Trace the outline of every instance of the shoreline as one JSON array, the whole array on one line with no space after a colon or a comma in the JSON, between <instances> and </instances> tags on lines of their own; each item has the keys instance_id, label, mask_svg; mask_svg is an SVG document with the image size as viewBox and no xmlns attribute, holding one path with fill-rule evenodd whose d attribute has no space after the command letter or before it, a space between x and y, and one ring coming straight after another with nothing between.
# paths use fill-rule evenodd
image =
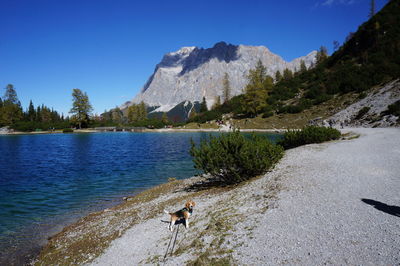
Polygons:
<instances>
[{"instance_id":1,"label":"shoreline","mask_svg":"<svg viewBox=\"0 0 400 266\"><path fill-rule=\"evenodd\" d=\"M160 242L164 243L167 239L165 225L160 223L160 216L163 208L172 209L179 208L186 197L194 198L199 205L196 209L197 215L208 210L206 206L213 206L210 215L216 219L213 213L221 212L220 207L213 204L230 202L227 197L241 209L246 208L256 211L255 216L263 219L268 214L280 207L281 194L287 193L287 182L291 180L287 175L292 176L303 175L299 170L287 172L286 168L291 168L292 163L286 161L281 163L271 172L261 177L256 178L234 188L215 188L207 190L191 191L186 189L199 181L201 177L197 176L181 180L165 183L141 192L135 196L130 196L122 203L107 209L93 213L80 219L76 223L69 225L51 238L35 261L35 265L45 265L51 262L54 263L58 260L66 257L71 258L63 263L91 263L95 265L106 265L105 261L118 261L124 265L123 255L115 253L126 246L132 251L124 250L118 252L134 252L138 247L132 248L132 242L126 243L132 236L136 237L144 232L134 232L139 229L148 232L156 231L143 243L142 248L147 244ZM384 138L385 132L400 132L398 128L357 129L349 128L341 131L343 133L356 132L355 137L348 136L347 140L302 146L288 151L292 158L296 154L306 152L312 154L331 147L344 146L368 138L372 135L382 135L380 139ZM232 234L236 235L235 231L228 230L228 239L233 242L242 239L246 242L253 243L254 233L259 226L252 224L249 228L251 237L240 234L232 239ZM77 247L83 248L82 243L75 242L69 237L82 234L82 241L89 245L95 243L102 245L99 249L76 252ZM180 250L171 259L171 265L183 263L194 258L185 252ZM216 249L222 253L228 254L228 257L243 263L242 259L247 256L238 256L234 250L225 248L226 243ZM143 254L137 262L154 264L160 261L160 256ZM254 203L248 204L243 198L249 195L257 201L256 207L263 209L260 214L255 208ZM107 235L105 239L96 238L90 228L96 228ZM203 222L196 217L191 226L195 228L207 226L207 221ZM143 213L141 209L153 208L157 206L154 214ZM250 244L249 248L239 249L248 253L257 248ZM184 235L190 239L190 231L182 230ZM263 192L259 192L260 187L269 191L262 197ZM101 227L97 227L103 223L112 229ZM266 202L262 203L259 201L260 195ZM343 262L339 258L335 258L337 263ZM232 216L229 211L223 215ZM253 258L253 263L261 263ZM62 252L72 251L67 255ZM234 225L227 224L226 228ZM320 168L320 172L326 171ZM237 197L238 191L242 191ZM147 224L152 225L147 228ZM240 213L238 217L242 217Z\"/></svg>"},{"instance_id":2,"label":"shoreline","mask_svg":"<svg viewBox=\"0 0 400 266\"><path fill-rule=\"evenodd\" d=\"M174 133L197 132L230 132L229 130L217 129L210 128L206 129L196 129L174 128L163 128L159 129L147 129L140 131L107 131L91 129L74 130L74 132L70 132L66 133L62 132L62 130L48 131L26 132L17 131L15 132L0 133L0 136L27 135L38 135L61 134L71 134L94 133L119 133L123 132L130 133ZM241 132L257 132L276 133L278 134L283 133L288 129L278 129L272 128L274 129L240 129Z\"/></svg>"}]
</instances>

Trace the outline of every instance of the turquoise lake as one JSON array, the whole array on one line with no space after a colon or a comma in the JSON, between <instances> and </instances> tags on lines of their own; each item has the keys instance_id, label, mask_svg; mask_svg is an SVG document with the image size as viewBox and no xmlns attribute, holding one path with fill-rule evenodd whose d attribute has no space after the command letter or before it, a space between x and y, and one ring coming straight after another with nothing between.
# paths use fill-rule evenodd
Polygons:
<instances>
[{"instance_id":1,"label":"turquoise lake","mask_svg":"<svg viewBox=\"0 0 400 266\"><path fill-rule=\"evenodd\" d=\"M192 159L188 152L191 138L196 142L208 137L209 133L113 133L26 135L0 136L0 265L14 263L19 264L24 262L36 253L50 235L60 230L66 225L91 212L111 206L121 202L123 196L130 195L167 181L170 176L180 179L190 177L201 172L193 168ZM280 136L273 134L265 134L273 141Z\"/></svg>"}]
</instances>

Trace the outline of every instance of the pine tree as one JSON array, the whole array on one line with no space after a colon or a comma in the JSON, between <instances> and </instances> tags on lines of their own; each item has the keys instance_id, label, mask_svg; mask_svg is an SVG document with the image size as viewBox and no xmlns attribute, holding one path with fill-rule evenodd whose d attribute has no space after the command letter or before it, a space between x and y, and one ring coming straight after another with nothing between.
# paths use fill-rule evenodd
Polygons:
<instances>
[{"instance_id":1,"label":"pine tree","mask_svg":"<svg viewBox=\"0 0 400 266\"><path fill-rule=\"evenodd\" d=\"M117 123L122 123L123 114L119 107L115 107L114 109L110 110L111 114L111 118L112 122Z\"/></svg>"},{"instance_id":2,"label":"pine tree","mask_svg":"<svg viewBox=\"0 0 400 266\"><path fill-rule=\"evenodd\" d=\"M147 109L145 104L142 100L139 104L139 121L143 121L143 120L147 119Z\"/></svg>"},{"instance_id":3,"label":"pine tree","mask_svg":"<svg viewBox=\"0 0 400 266\"><path fill-rule=\"evenodd\" d=\"M79 89L75 88L72 93L73 101L73 105L70 111L70 113L74 115L73 116L74 121L78 124L79 128L82 128L82 125L89 123L90 116L93 109L89 101L89 99L86 93L84 93Z\"/></svg>"},{"instance_id":4,"label":"pine tree","mask_svg":"<svg viewBox=\"0 0 400 266\"><path fill-rule=\"evenodd\" d=\"M11 125L21 120L23 115L23 112L20 101L18 99L16 91L13 85L12 84L8 84L5 89L6 90L3 99L2 118L2 124L9 125Z\"/></svg>"},{"instance_id":5,"label":"pine tree","mask_svg":"<svg viewBox=\"0 0 400 266\"><path fill-rule=\"evenodd\" d=\"M40 106L38 106L36 112L35 121L37 122L41 122L41 110Z\"/></svg>"},{"instance_id":6,"label":"pine tree","mask_svg":"<svg viewBox=\"0 0 400 266\"><path fill-rule=\"evenodd\" d=\"M169 120L166 112L163 112L161 119L162 123L165 125L169 124Z\"/></svg>"},{"instance_id":7,"label":"pine tree","mask_svg":"<svg viewBox=\"0 0 400 266\"><path fill-rule=\"evenodd\" d=\"M214 109L220 106L221 106L221 97L220 96L216 96L215 99L215 101L213 105L212 109Z\"/></svg>"},{"instance_id":8,"label":"pine tree","mask_svg":"<svg viewBox=\"0 0 400 266\"><path fill-rule=\"evenodd\" d=\"M223 80L223 91L224 103L228 101L230 98L231 91L230 86L229 77L228 73L225 72Z\"/></svg>"},{"instance_id":9,"label":"pine tree","mask_svg":"<svg viewBox=\"0 0 400 266\"><path fill-rule=\"evenodd\" d=\"M340 43L339 42L335 40L334 42L333 40L333 47L336 52L340 47Z\"/></svg>"},{"instance_id":10,"label":"pine tree","mask_svg":"<svg viewBox=\"0 0 400 266\"><path fill-rule=\"evenodd\" d=\"M276 70L275 77L275 82L278 82L282 80L282 76L279 70L277 72Z\"/></svg>"},{"instance_id":11,"label":"pine tree","mask_svg":"<svg viewBox=\"0 0 400 266\"><path fill-rule=\"evenodd\" d=\"M134 104L132 104L132 105L128 107L128 120L130 123L134 123L139 121L139 109L138 105ZM113 119L114 121L114 116Z\"/></svg>"},{"instance_id":12,"label":"pine tree","mask_svg":"<svg viewBox=\"0 0 400 266\"><path fill-rule=\"evenodd\" d=\"M200 113L202 113L208 111L207 104L205 97L203 95L202 103L201 101L200 108Z\"/></svg>"},{"instance_id":13,"label":"pine tree","mask_svg":"<svg viewBox=\"0 0 400 266\"><path fill-rule=\"evenodd\" d=\"M285 69L284 70L283 75L283 79L286 80L291 80L289 79L293 78L293 72L287 68Z\"/></svg>"},{"instance_id":14,"label":"pine tree","mask_svg":"<svg viewBox=\"0 0 400 266\"><path fill-rule=\"evenodd\" d=\"M375 15L376 11L375 2L375 0L371 0L370 3L370 8L368 17L371 18Z\"/></svg>"},{"instance_id":15,"label":"pine tree","mask_svg":"<svg viewBox=\"0 0 400 266\"><path fill-rule=\"evenodd\" d=\"M19 102L16 91L13 85L12 84L8 84L5 89L6 89L6 91L3 98L4 98L4 101L5 105L9 104L13 104L17 105Z\"/></svg>"},{"instance_id":16,"label":"pine tree","mask_svg":"<svg viewBox=\"0 0 400 266\"><path fill-rule=\"evenodd\" d=\"M196 108L192 108L189 115L189 120L193 120L197 115L197 113L195 109Z\"/></svg>"},{"instance_id":17,"label":"pine tree","mask_svg":"<svg viewBox=\"0 0 400 266\"><path fill-rule=\"evenodd\" d=\"M307 68L304 61L305 60L301 60L300 65L300 73L303 73L307 71Z\"/></svg>"},{"instance_id":18,"label":"pine tree","mask_svg":"<svg viewBox=\"0 0 400 266\"><path fill-rule=\"evenodd\" d=\"M323 62L324 60L328 58L328 52L326 47L325 46L321 46L318 52L317 51L316 60L317 64L319 64Z\"/></svg>"},{"instance_id":19,"label":"pine tree","mask_svg":"<svg viewBox=\"0 0 400 266\"><path fill-rule=\"evenodd\" d=\"M29 105L28 110L28 114L27 116L28 120L32 122L33 121L35 121L36 113L34 106L32 102L32 101L31 99Z\"/></svg>"}]
</instances>

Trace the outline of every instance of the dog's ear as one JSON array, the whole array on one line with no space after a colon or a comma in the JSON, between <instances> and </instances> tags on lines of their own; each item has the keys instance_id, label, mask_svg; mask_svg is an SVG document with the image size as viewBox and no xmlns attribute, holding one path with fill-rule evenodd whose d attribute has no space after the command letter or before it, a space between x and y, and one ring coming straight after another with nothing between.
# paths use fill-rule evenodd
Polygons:
<instances>
[{"instance_id":1,"label":"dog's ear","mask_svg":"<svg viewBox=\"0 0 400 266\"><path fill-rule=\"evenodd\" d=\"M197 204L193 201L191 201L191 202L193 206L193 207Z\"/></svg>"},{"instance_id":2,"label":"dog's ear","mask_svg":"<svg viewBox=\"0 0 400 266\"><path fill-rule=\"evenodd\" d=\"M190 201L187 201L185 205L185 207L189 209L190 207Z\"/></svg>"}]
</instances>

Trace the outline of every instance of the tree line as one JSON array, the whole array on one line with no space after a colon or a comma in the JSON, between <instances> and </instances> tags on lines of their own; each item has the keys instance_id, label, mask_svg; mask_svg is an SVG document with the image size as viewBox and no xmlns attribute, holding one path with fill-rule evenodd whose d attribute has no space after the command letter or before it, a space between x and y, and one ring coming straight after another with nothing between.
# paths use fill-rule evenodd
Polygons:
<instances>
[{"instance_id":1,"label":"tree line","mask_svg":"<svg viewBox=\"0 0 400 266\"><path fill-rule=\"evenodd\" d=\"M42 104L35 107L31 100L28 107L25 111L23 109L17 95L16 88L11 84L7 84L4 95L0 100L0 127L8 126L17 130L24 131L32 131L42 129L58 129L63 128L69 125L69 118L59 114L57 111Z\"/></svg>"}]
</instances>

